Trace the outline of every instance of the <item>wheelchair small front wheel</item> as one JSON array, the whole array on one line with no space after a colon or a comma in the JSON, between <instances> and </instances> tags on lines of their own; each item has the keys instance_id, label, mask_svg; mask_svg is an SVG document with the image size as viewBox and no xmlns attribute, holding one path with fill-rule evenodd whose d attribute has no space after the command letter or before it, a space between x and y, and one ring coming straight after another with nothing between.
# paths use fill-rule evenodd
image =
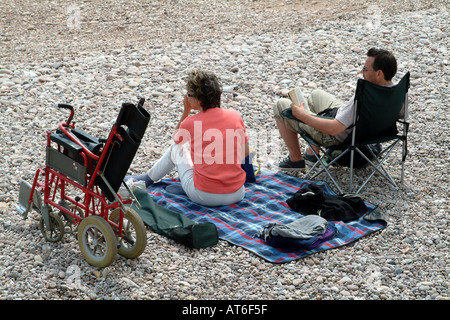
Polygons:
<instances>
[{"instance_id":1,"label":"wheelchair small front wheel","mask_svg":"<svg viewBox=\"0 0 450 320\"><path fill-rule=\"evenodd\" d=\"M130 208L126 208L126 211L123 216L122 237L118 237L119 243L118 253L126 258L135 258L142 254L146 247L147 243L147 232L144 224L141 218L136 211ZM120 217L120 208L116 208L111 212L110 216L110 220L118 224Z\"/></svg>"},{"instance_id":2,"label":"wheelchair small front wheel","mask_svg":"<svg viewBox=\"0 0 450 320\"><path fill-rule=\"evenodd\" d=\"M90 216L82 220L78 228L78 232L77 237L80 250L88 263L96 267L104 268L108 266L115 261L117 253L117 242L116 235L107 221L98 216Z\"/></svg>"},{"instance_id":3,"label":"wheelchair small front wheel","mask_svg":"<svg viewBox=\"0 0 450 320\"><path fill-rule=\"evenodd\" d=\"M46 240L50 242L56 242L60 241L63 237L64 235L64 231L65 227L63 222L59 216L55 214L50 210L49 210L48 214L49 216L50 230L48 230L45 224L44 218L42 216L40 219L39 227L41 232Z\"/></svg>"}]
</instances>

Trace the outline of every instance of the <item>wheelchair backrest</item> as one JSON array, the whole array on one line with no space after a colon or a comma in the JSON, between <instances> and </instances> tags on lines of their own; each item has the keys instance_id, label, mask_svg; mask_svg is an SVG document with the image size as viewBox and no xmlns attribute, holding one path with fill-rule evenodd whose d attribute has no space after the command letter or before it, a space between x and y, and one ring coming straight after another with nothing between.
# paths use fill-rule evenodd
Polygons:
<instances>
[{"instance_id":1,"label":"wheelchair backrest","mask_svg":"<svg viewBox=\"0 0 450 320\"><path fill-rule=\"evenodd\" d=\"M132 162L140 144L150 119L150 114L144 109L143 104L144 100L142 98L138 105L124 102L108 139L112 139L111 147L104 151L107 153L100 167L104 177L107 181L111 188L99 177L96 179L96 183L111 202L116 198L114 194L118 191L123 180Z\"/></svg>"}]
</instances>

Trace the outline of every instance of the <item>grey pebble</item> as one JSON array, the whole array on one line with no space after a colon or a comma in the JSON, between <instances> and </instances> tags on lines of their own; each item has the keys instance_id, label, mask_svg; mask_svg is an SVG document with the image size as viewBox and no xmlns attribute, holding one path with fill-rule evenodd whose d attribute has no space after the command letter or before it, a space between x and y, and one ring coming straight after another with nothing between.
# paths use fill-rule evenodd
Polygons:
<instances>
[{"instance_id":1,"label":"grey pebble","mask_svg":"<svg viewBox=\"0 0 450 320\"><path fill-rule=\"evenodd\" d=\"M57 4L53 1L24 1L19 9L14 0L3 0L0 28L3 43L0 64L0 125L2 174L0 180L0 299L56 300L61 298L82 300L207 299L283 299L448 300L448 247L449 167L448 106L449 88L448 29L449 13L447 0L378 1L369 7L363 0L315 1L305 7L304 1L282 1L267 7L265 1L219 1L206 5L205 1L161 1L156 5L135 1L84 2L80 4ZM369 46L384 47L393 51L399 62L397 79L407 71L411 72L410 107L411 119L404 185L398 192L376 177L361 195L378 206L388 220L387 228L343 247L318 253L303 259L285 264L270 264L245 249L221 241L214 247L194 250L147 230L148 246L141 256L131 260L120 257L107 269L97 270L83 259L74 234L66 234L62 242L48 243L39 231L39 215L33 211L26 221L15 212L20 180L32 181L35 170L45 162L45 134L68 115L55 107L59 102L75 105L75 121L78 128L101 138L109 131L122 102L136 102L137 97L145 97L152 119L130 169L130 173L141 173L159 158L168 146L182 110L186 73L195 67L214 71L223 83L223 107L237 109L242 115L252 141L263 142L255 161L265 167L285 156L287 150L280 141L272 113L273 103L295 85L302 85L306 95L316 88L328 90L347 101L353 92ZM68 8L75 10L75 16L67 16Z\"/></svg>"}]
</instances>

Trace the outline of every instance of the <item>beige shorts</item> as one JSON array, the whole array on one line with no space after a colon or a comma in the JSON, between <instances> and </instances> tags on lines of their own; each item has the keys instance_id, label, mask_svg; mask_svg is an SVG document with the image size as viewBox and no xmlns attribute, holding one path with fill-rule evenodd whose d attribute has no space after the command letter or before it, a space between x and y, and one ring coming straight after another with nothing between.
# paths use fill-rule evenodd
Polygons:
<instances>
[{"instance_id":1,"label":"beige shorts","mask_svg":"<svg viewBox=\"0 0 450 320\"><path fill-rule=\"evenodd\" d=\"M298 128L300 127L311 136L312 139L321 145L328 146L337 145L341 143L335 137L317 130L301 122L287 118L282 115L283 110L290 108L292 103L291 99L281 98L275 104L273 110L275 116L282 121L289 130L296 132L298 132ZM319 89L315 89L307 98L308 108L305 109L312 115L316 115L320 112L328 108L336 108L342 107L345 103L328 93Z\"/></svg>"}]
</instances>

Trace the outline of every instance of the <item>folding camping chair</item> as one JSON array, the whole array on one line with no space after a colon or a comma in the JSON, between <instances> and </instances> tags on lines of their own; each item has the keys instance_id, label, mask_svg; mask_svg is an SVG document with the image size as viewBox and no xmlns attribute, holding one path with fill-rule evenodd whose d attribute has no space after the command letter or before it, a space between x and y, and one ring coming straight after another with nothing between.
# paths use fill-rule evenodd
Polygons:
<instances>
[{"instance_id":1,"label":"folding camping chair","mask_svg":"<svg viewBox=\"0 0 450 320\"><path fill-rule=\"evenodd\" d=\"M325 172L342 195L343 189L333 176L329 169L333 165L349 165L349 180L348 193L358 194L366 185L375 173L379 173L398 190L398 185L383 164L398 144L402 142L401 174L400 183L403 184L404 174L404 168L407 152L407 135L409 126L408 119L408 92L410 84L410 75L408 71L398 84L392 87L379 86L362 79L358 80L354 101L355 105L353 124L348 128L352 128L352 132L341 145L330 147L326 147L313 140L303 129L299 127L299 134L306 142L314 153L317 160L304 177L308 178L315 171L317 172L310 178L312 179ZM372 169L371 173L363 181L357 190L353 193L353 183L355 164L357 158ZM378 155L368 145L388 143ZM288 109L283 112L284 116L295 119L292 115L292 111ZM398 119L399 113L404 105L404 115L402 120ZM313 146L317 146L322 154L315 152ZM401 130L400 134L396 125L400 122Z\"/></svg>"}]
</instances>

